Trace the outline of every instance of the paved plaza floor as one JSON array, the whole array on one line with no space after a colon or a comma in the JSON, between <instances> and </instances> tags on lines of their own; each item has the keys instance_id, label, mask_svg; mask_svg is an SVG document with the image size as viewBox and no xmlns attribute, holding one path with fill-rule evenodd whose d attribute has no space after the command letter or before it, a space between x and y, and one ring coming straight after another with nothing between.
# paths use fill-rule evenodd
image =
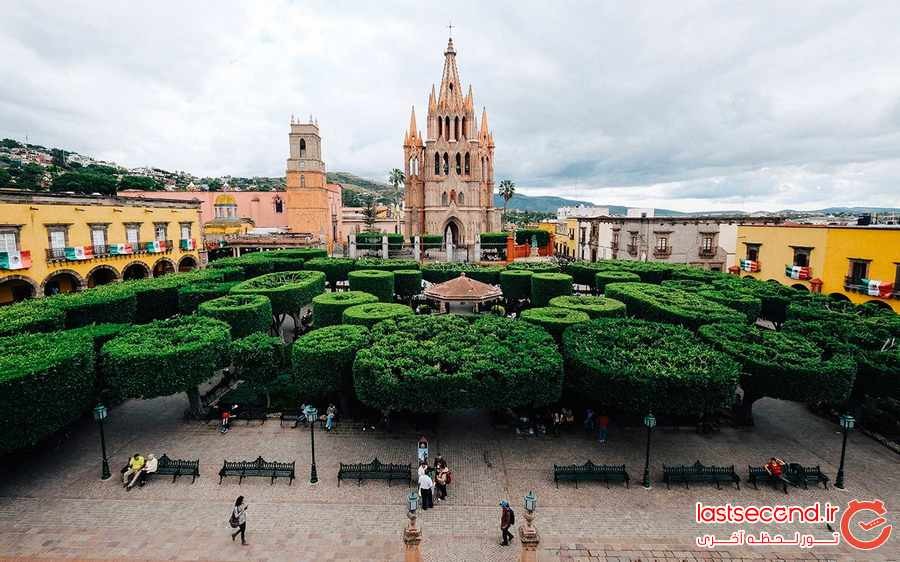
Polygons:
<instances>
[{"instance_id":1,"label":"paved plaza floor","mask_svg":"<svg viewBox=\"0 0 900 562\"><path fill-rule=\"evenodd\" d=\"M7 467L0 488L0 559L135 560L402 561L401 531L406 522L404 497L410 488L375 481L337 485L338 462L414 461L416 435L410 432L316 431L319 484L307 484L310 459L309 430L281 428L277 419L263 423L238 421L230 433L221 436L213 425L180 421L186 403L183 395L147 401L132 401L112 409L106 429L114 478L100 481L99 434L92 421L80 422L60 447L25 458L20 466ZM443 415L431 443L432 453L441 452L454 470L449 499L418 517L423 533L422 550L426 561L518 560L519 544L499 546L499 499L509 499L517 512L517 523L525 523L520 499L532 489L539 500L535 523L541 534L540 559L546 561L754 559L900 560L900 530L885 546L874 552L855 551L847 546L773 550L774 546L697 549L695 537L709 532L725 539L737 526L704 527L694 522L694 502L753 504L829 502L843 506L852 498L885 500L891 524L900 505L900 458L861 433L850 434L847 459L847 490L791 489L788 497L776 490L703 485L668 489L659 481L662 463L734 464L745 480L747 464L761 464L773 454L804 464L819 465L834 480L842 442L836 425L811 414L803 405L766 399L755 407L757 426L749 429L728 429L702 436L691 429L659 428L653 434L652 465L655 483L650 491L640 486L644 460L645 431L612 427L608 444L601 446L579 431L556 438L516 436L512 430L491 429L484 415ZM134 452L200 460L201 476L193 485L190 478L157 478L143 488L124 491L117 472ZM631 488L593 483L553 485L553 463L582 463L589 459L596 463L626 464L633 480ZM295 482L228 478L220 485L216 474L224 460L254 459L260 455L269 460L296 461L298 478ZM241 494L248 500L248 547L230 541L227 521L233 500ZM741 526L752 532L810 533L823 538L831 535L823 525Z\"/></svg>"}]
</instances>

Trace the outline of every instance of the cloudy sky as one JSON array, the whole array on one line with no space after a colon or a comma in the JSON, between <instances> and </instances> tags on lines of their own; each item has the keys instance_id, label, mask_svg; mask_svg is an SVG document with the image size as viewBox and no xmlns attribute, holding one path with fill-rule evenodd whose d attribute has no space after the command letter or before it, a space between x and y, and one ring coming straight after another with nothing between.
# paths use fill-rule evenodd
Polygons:
<instances>
[{"instance_id":1,"label":"cloudy sky","mask_svg":"<svg viewBox=\"0 0 900 562\"><path fill-rule=\"evenodd\" d=\"M203 175L283 175L290 115L315 116L322 127L327 168L379 179L402 162L401 143L413 104L422 122L431 85L439 81L451 19L462 81L474 87L476 105L487 107L497 147L496 177L513 179L523 193L571 197L597 203L664 207L681 210L815 208L834 205L900 206L900 2L505 2L292 2L277 0L258 2L41 2L6 0L0 24L0 135L70 149L130 166L151 165Z\"/></svg>"}]
</instances>

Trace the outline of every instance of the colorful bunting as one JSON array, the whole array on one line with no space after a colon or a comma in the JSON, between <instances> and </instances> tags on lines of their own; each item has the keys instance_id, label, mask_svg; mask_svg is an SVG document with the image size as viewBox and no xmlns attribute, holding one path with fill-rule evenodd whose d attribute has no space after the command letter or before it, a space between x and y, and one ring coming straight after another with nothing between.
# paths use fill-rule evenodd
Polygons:
<instances>
[{"instance_id":1,"label":"colorful bunting","mask_svg":"<svg viewBox=\"0 0 900 562\"><path fill-rule=\"evenodd\" d=\"M70 261L75 261L88 260L93 258L93 246L75 246L71 247L65 247L65 258Z\"/></svg>"},{"instance_id":2,"label":"colorful bunting","mask_svg":"<svg viewBox=\"0 0 900 562\"><path fill-rule=\"evenodd\" d=\"M13 270L26 269L31 267L31 256L29 250L25 250L21 251L16 251L0 252L0 269L9 270Z\"/></svg>"},{"instance_id":3,"label":"colorful bunting","mask_svg":"<svg viewBox=\"0 0 900 562\"><path fill-rule=\"evenodd\" d=\"M180 248L183 250L195 250L196 248L195 239L180 239Z\"/></svg>"}]
</instances>

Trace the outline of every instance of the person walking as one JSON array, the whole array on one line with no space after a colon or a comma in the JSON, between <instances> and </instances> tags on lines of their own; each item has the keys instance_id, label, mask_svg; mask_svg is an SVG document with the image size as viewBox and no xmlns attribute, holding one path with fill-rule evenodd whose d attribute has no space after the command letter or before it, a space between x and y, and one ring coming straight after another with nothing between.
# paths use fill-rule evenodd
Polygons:
<instances>
[{"instance_id":1,"label":"person walking","mask_svg":"<svg viewBox=\"0 0 900 562\"><path fill-rule=\"evenodd\" d=\"M501 545L505 546L509 545L514 536L509 530L515 522L515 515L509 504L505 499L500 502L500 507L502 508L501 515L501 521L500 525L502 536Z\"/></svg>"},{"instance_id":2,"label":"person walking","mask_svg":"<svg viewBox=\"0 0 900 562\"><path fill-rule=\"evenodd\" d=\"M433 500L433 493L434 483L427 473L419 475L419 483L420 493L422 500L422 509L426 510L434 507Z\"/></svg>"},{"instance_id":3,"label":"person walking","mask_svg":"<svg viewBox=\"0 0 900 562\"><path fill-rule=\"evenodd\" d=\"M435 481L438 501L443 501L447 496L447 486L450 481L450 471L445 462L438 464L436 462L436 469L437 473Z\"/></svg>"},{"instance_id":4,"label":"person walking","mask_svg":"<svg viewBox=\"0 0 900 562\"><path fill-rule=\"evenodd\" d=\"M230 525L237 530L230 535L233 541L235 540L238 534L240 534L242 541L241 545L248 545L245 538L246 524L246 511L248 506L244 502L244 496L240 496L236 499L230 519Z\"/></svg>"},{"instance_id":5,"label":"person walking","mask_svg":"<svg viewBox=\"0 0 900 562\"><path fill-rule=\"evenodd\" d=\"M597 421L598 431L598 439L600 444L606 443L608 436L609 417L605 414L603 414L598 417Z\"/></svg>"},{"instance_id":6,"label":"person walking","mask_svg":"<svg viewBox=\"0 0 900 562\"><path fill-rule=\"evenodd\" d=\"M326 430L329 431L333 430L337 411L336 406L332 403L330 403L326 411Z\"/></svg>"}]
</instances>

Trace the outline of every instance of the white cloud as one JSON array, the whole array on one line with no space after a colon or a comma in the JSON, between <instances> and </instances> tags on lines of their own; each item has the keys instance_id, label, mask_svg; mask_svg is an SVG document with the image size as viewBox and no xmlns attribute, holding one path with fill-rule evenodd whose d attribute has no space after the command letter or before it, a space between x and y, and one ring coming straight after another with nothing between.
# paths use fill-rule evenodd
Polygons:
<instances>
[{"instance_id":1,"label":"white cloud","mask_svg":"<svg viewBox=\"0 0 900 562\"><path fill-rule=\"evenodd\" d=\"M841 204L899 206L900 74L896 72L896 53L900 51L900 3L760 2L742 5L700 2L656 3L456 3L451 10L443 5L406 2L273 2L37 3L7 2L0 26L0 134L68 148L130 165L152 165L202 174L275 175L283 174L289 116L315 114L323 130L327 167L379 178L402 160L400 142L413 104L422 129L431 84L440 80L448 21L452 18L462 80L474 86L477 105L487 105L497 146L497 176L513 178L526 193L570 196L607 204L653 205L681 209L811 208Z\"/></svg>"}]
</instances>

